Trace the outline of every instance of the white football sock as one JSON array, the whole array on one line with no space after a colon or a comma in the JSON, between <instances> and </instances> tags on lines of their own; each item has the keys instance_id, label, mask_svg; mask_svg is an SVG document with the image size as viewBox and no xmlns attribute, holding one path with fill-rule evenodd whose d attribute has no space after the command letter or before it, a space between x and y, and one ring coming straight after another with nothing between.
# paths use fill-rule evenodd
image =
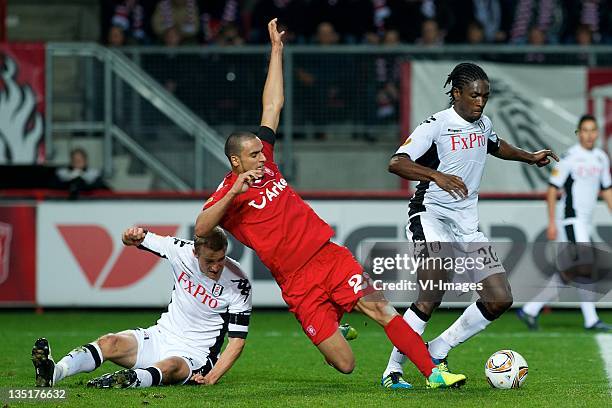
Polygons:
<instances>
[{"instance_id":1,"label":"white football sock","mask_svg":"<svg viewBox=\"0 0 612 408\"><path fill-rule=\"evenodd\" d=\"M542 308L549 302L554 299L558 296L559 288L567 285L562 281L562 280L559 274L555 273L550 279L546 285L539 294L535 297L533 301L527 303L523 306L522 310L527 314L534 317L538 316Z\"/></svg>"},{"instance_id":2,"label":"white football sock","mask_svg":"<svg viewBox=\"0 0 612 408\"><path fill-rule=\"evenodd\" d=\"M102 353L97 343L93 342L84 346L78 347L72 350L57 363L54 373L54 384L66 377L85 372L90 372L96 369L103 361Z\"/></svg>"},{"instance_id":3,"label":"white football sock","mask_svg":"<svg viewBox=\"0 0 612 408\"><path fill-rule=\"evenodd\" d=\"M587 328L592 326L599 320L594 303L596 295L596 285L589 279L585 279L582 281L575 282L579 296L581 300L580 306L584 317L584 327Z\"/></svg>"},{"instance_id":4,"label":"white football sock","mask_svg":"<svg viewBox=\"0 0 612 408\"><path fill-rule=\"evenodd\" d=\"M407 359L405 355L399 351L396 347L394 347L391 354L386 368L383 374L383 378L387 376L392 372L398 372L403 373L403 365ZM426 328L427 322L418 317L414 311L410 307L403 315L404 319L416 333L422 336Z\"/></svg>"},{"instance_id":5,"label":"white football sock","mask_svg":"<svg viewBox=\"0 0 612 408\"><path fill-rule=\"evenodd\" d=\"M588 328L592 326L600 320L596 311L595 304L592 302L581 302L580 305L583 314L584 320L584 328Z\"/></svg>"},{"instance_id":6,"label":"white football sock","mask_svg":"<svg viewBox=\"0 0 612 408\"><path fill-rule=\"evenodd\" d=\"M450 349L464 342L487 327L492 322L484 317L482 313L479 309L476 303L472 303L454 323L435 339L429 342L429 352L432 357L438 359L446 358Z\"/></svg>"},{"instance_id":7,"label":"white football sock","mask_svg":"<svg viewBox=\"0 0 612 408\"><path fill-rule=\"evenodd\" d=\"M149 367L145 369L133 369L137 375L138 381L132 386L136 388L141 388L150 387L153 385L160 385L162 378L162 373L160 369L156 367Z\"/></svg>"}]
</instances>

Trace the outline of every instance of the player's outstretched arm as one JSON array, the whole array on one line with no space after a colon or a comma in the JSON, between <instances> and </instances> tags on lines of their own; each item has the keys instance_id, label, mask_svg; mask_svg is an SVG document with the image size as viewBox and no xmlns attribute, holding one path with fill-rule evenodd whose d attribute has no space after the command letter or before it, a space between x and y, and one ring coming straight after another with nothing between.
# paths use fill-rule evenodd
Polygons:
<instances>
[{"instance_id":1,"label":"player's outstretched arm","mask_svg":"<svg viewBox=\"0 0 612 408\"><path fill-rule=\"evenodd\" d=\"M421 165L415 162L406 154L397 154L392 157L389 163L388 171L408 180L415 181L432 181L448 193L454 198L463 198L468 195L468 191L462 179L457 176L443 173L438 171Z\"/></svg>"},{"instance_id":2,"label":"player's outstretched arm","mask_svg":"<svg viewBox=\"0 0 612 408\"><path fill-rule=\"evenodd\" d=\"M143 242L148 231L146 229L139 227L132 227L125 230L122 234L122 241L124 245L129 246L138 246Z\"/></svg>"},{"instance_id":3,"label":"player's outstretched arm","mask_svg":"<svg viewBox=\"0 0 612 408\"><path fill-rule=\"evenodd\" d=\"M551 150L547 149L531 153L511 145L502 139L500 139L499 149L491 154L496 157L505 160L518 161L527 163L531 165L535 164L539 167L547 166L550 162L549 156L558 162L560 158Z\"/></svg>"},{"instance_id":4,"label":"player's outstretched arm","mask_svg":"<svg viewBox=\"0 0 612 408\"><path fill-rule=\"evenodd\" d=\"M229 370L240 356L245 344L245 339L229 337L228 345L211 371L207 375L203 376L200 373L195 375L190 379L199 384L210 385L217 383L220 378Z\"/></svg>"},{"instance_id":5,"label":"player's outstretched arm","mask_svg":"<svg viewBox=\"0 0 612 408\"><path fill-rule=\"evenodd\" d=\"M277 29L277 19L275 18L269 22L268 28L272 50L271 51L268 72L262 96L263 113L262 114L261 125L271 128L275 133L279 123L280 114L284 103L284 88L282 66L283 43L282 38L284 31L279 33Z\"/></svg>"}]
</instances>

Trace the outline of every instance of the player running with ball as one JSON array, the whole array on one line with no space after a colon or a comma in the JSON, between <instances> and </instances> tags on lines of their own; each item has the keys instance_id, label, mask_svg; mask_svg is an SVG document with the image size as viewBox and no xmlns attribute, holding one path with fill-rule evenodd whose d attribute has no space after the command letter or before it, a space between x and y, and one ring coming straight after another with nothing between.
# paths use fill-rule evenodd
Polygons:
<instances>
[{"instance_id":1,"label":"player running with ball","mask_svg":"<svg viewBox=\"0 0 612 408\"><path fill-rule=\"evenodd\" d=\"M426 379L429 387L438 388L463 385L466 376L440 371L432 362L421 338L380 294L372 290L361 266L346 248L330 242L334 232L296 193L287 183L274 160L275 133L284 101L282 68L283 32L278 33L275 18L268 26L272 49L267 77L263 92L263 111L260 128L257 135L247 132L235 132L226 140L225 151L233 169L225 178L218 189L206 203L196 222L195 232L198 236L206 234L215 226L220 225L246 246L252 248L272 273L282 292L283 298L309 338L324 356L327 362L343 374L353 372L355 362L352 350L338 328L338 323L345 312L358 310L382 325L390 341L414 362Z\"/></svg>"},{"instance_id":2,"label":"player running with ball","mask_svg":"<svg viewBox=\"0 0 612 408\"><path fill-rule=\"evenodd\" d=\"M487 237L478 230L478 193L487 154L506 160L518 161L541 167L549 164L551 157L558 161L558 157L549 149L530 153L512 146L497 136L488 117L483 114L490 92L489 78L481 67L470 63L461 63L456 66L448 76L445 86L450 84L450 108L436 113L419 125L392 157L389 164L389 171L407 180L419 181L416 192L410 201L408 214L407 237L410 241L431 243L434 253L441 243L459 242L464 247L472 246L471 253L481 250L489 256L486 269L475 271L471 277L473 283L482 283L478 301L470 305L456 321L435 339L428 343L428 348L434 362L442 369L447 369L446 358L450 350L486 328L493 321L503 314L512 304L512 295L505 271ZM433 312L439 305L444 293L434 293L430 290L420 290L418 300L404 313L404 319L417 333L422 334ZM407 388L402 377L403 352L394 348L381 382L385 388ZM418 279L435 279L436 270L418 271Z\"/></svg>"}]
</instances>

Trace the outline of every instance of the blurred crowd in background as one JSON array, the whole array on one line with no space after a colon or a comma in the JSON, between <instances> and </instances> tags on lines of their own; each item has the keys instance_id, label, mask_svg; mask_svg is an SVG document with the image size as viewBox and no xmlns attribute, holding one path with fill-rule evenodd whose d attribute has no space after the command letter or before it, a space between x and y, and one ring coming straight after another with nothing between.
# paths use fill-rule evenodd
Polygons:
<instances>
[{"instance_id":1,"label":"blurred crowd in background","mask_svg":"<svg viewBox=\"0 0 612 408\"><path fill-rule=\"evenodd\" d=\"M285 41L289 43L326 45L341 44L413 44L432 47L448 44L581 44L612 44L612 3L607 0L158 0L103 0L101 40L111 46L136 45L217 45L224 46L267 43L266 24L272 16L278 17L280 28L286 30Z\"/></svg>"}]
</instances>

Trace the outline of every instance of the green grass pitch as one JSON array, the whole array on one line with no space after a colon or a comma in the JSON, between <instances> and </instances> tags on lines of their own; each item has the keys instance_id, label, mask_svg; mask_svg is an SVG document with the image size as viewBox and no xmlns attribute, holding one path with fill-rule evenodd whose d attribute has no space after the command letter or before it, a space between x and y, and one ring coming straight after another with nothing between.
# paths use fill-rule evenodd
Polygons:
<instances>
[{"instance_id":1,"label":"green grass pitch","mask_svg":"<svg viewBox=\"0 0 612 408\"><path fill-rule=\"evenodd\" d=\"M381 328L357 314L346 315L344 320L358 329L360 337L351 343L356 356L357 367L351 375L341 375L325 364L318 351L308 340L293 317L288 312L255 310L245 351L233 369L215 386L177 386L122 390L93 390L85 388L85 382L93 377L118 368L109 362L93 373L80 374L59 383L58 387L67 390L67 401L46 403L34 402L32 406L51 405L66 407L102 406L107 407L169 406L178 407L226 406L289 407L348 406L481 407L539 406L548 407L589 406L611 406L610 387L595 337L582 329L582 318L579 312L556 311L541 317L542 331L529 332L511 311L491 325L487 330L456 349L449 356L450 370L468 375L468 383L460 390L426 390L423 379L412 365L406 370L406 379L415 385L415 389L401 392L384 389L378 384L391 347ZM34 370L30 360L31 348L37 337L44 336L50 340L54 356L57 360L74 347L88 342L105 333L153 325L159 312L111 311L48 311L42 314L4 310L0 313L0 387L6 395L6 388L33 387ZM483 366L486 358L494 352L504 348L516 350L525 357L529 365L529 374L524 387L517 390L491 390L484 377ZM458 316L459 311L439 311L433 317L424 338L429 339L435 336ZM612 321L612 312L601 312L602 319ZM1 401L4 407L22 405L13 401Z\"/></svg>"}]
</instances>

